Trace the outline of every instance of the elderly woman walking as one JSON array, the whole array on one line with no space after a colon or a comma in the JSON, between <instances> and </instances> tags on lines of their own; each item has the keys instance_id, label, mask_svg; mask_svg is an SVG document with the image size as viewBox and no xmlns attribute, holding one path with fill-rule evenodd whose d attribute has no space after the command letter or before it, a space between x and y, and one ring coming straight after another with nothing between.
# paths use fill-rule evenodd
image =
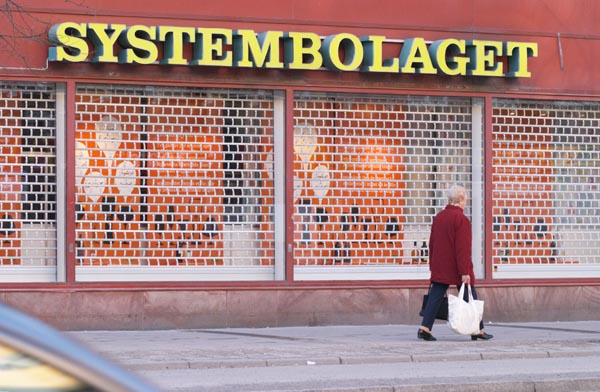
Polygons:
<instances>
[{"instance_id":1,"label":"elderly woman walking","mask_svg":"<svg viewBox=\"0 0 600 392\"><path fill-rule=\"evenodd\" d=\"M418 339L422 339L426 341L433 341L437 340L431 333L436 316L449 286L454 284L459 288L462 283L471 285L473 296L477 300L476 290L474 286L475 280L471 255L472 234L471 223L464 213L464 209L467 204L468 197L465 188L461 186L452 186L448 191L448 205L435 216L432 225L429 242L429 259L431 275L429 297L423 315L423 319L417 335ZM480 333L471 336L472 340L488 340L494 337L484 331L483 321L480 321Z\"/></svg>"}]
</instances>

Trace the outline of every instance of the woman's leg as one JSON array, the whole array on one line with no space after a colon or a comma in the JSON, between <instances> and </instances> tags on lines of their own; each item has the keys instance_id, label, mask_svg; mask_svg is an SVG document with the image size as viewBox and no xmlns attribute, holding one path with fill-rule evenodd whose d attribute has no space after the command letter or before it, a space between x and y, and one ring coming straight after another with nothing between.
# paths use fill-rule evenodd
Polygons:
<instances>
[{"instance_id":1,"label":"woman's leg","mask_svg":"<svg viewBox=\"0 0 600 392\"><path fill-rule=\"evenodd\" d=\"M426 306L424 310L424 314L421 326L427 328L426 331L431 331L437 314L441 305L443 297L446 293L448 286L447 284L443 284L432 282Z\"/></svg>"}]
</instances>

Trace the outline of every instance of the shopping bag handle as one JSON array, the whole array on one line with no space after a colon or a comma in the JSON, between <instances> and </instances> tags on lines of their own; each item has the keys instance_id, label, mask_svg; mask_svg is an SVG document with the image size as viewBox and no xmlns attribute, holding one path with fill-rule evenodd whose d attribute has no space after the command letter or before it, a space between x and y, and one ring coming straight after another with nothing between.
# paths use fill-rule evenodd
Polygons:
<instances>
[{"instance_id":1,"label":"shopping bag handle","mask_svg":"<svg viewBox=\"0 0 600 392\"><path fill-rule=\"evenodd\" d=\"M474 299L472 294L472 290L470 284L467 283L466 285L468 290L468 302L472 302ZM464 300L464 294L465 284L464 281L461 285L458 296L461 300Z\"/></svg>"}]
</instances>

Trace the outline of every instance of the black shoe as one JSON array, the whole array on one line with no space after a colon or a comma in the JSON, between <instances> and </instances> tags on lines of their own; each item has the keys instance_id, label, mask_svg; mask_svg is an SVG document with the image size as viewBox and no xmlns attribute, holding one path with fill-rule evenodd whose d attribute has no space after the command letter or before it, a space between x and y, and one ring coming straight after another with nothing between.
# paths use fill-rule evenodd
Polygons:
<instances>
[{"instance_id":1,"label":"black shoe","mask_svg":"<svg viewBox=\"0 0 600 392\"><path fill-rule=\"evenodd\" d=\"M437 339L429 332L419 329L417 336L418 338L426 341L437 341Z\"/></svg>"},{"instance_id":2,"label":"black shoe","mask_svg":"<svg viewBox=\"0 0 600 392\"><path fill-rule=\"evenodd\" d=\"M483 332L476 335L471 335L471 340L475 341L479 339L484 340L489 340L493 338L493 335L489 334L485 332Z\"/></svg>"}]
</instances>

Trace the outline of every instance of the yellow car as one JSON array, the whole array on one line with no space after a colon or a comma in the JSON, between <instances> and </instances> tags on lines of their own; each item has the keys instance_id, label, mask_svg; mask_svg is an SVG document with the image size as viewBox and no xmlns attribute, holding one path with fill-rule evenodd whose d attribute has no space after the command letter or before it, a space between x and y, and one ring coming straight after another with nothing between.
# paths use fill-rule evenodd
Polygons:
<instances>
[{"instance_id":1,"label":"yellow car","mask_svg":"<svg viewBox=\"0 0 600 392\"><path fill-rule=\"evenodd\" d=\"M156 388L138 377L96 354L55 329L36 319L0 303L0 392L90 392L94 391L117 392L159 392Z\"/></svg>"}]
</instances>

